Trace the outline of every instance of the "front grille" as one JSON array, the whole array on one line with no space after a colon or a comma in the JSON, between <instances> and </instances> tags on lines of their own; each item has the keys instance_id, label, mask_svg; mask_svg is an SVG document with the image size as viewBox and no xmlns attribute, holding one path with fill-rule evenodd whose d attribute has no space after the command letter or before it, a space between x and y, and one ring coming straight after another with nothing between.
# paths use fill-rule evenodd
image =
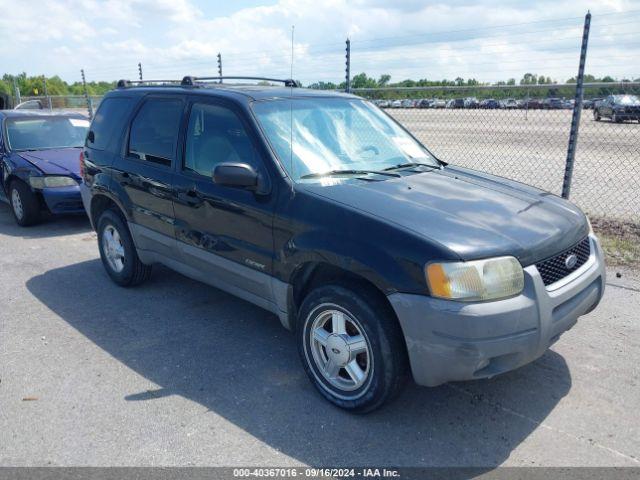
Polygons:
<instances>
[{"instance_id":1,"label":"front grille","mask_svg":"<svg viewBox=\"0 0 640 480\"><path fill-rule=\"evenodd\" d=\"M550 285L562 279L585 264L590 256L590 239L587 237L573 247L555 256L535 264L546 286ZM571 269L567 268L565 261L571 255L577 256L577 261Z\"/></svg>"}]
</instances>

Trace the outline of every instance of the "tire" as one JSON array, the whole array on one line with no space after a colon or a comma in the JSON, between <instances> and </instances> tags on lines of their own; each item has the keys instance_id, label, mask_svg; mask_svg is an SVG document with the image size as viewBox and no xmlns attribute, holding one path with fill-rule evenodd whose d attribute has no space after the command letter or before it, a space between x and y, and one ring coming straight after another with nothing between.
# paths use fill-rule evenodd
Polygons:
<instances>
[{"instance_id":1,"label":"tire","mask_svg":"<svg viewBox=\"0 0 640 480\"><path fill-rule=\"evenodd\" d=\"M341 285L326 285L313 290L304 300L299 311L296 334L299 352L304 368L311 381L323 397L336 406L355 413L366 413L378 408L398 394L407 377L408 365L405 341L396 319L388 306L364 289L347 288ZM313 332L324 331L320 335ZM338 328L341 323L345 328ZM321 342L315 338L323 338Z\"/></svg>"},{"instance_id":2,"label":"tire","mask_svg":"<svg viewBox=\"0 0 640 480\"><path fill-rule=\"evenodd\" d=\"M9 190L9 201L14 218L18 225L25 227L33 225L37 223L41 220L40 209L40 205L36 195L27 184L19 180L13 180L10 185Z\"/></svg>"},{"instance_id":3,"label":"tire","mask_svg":"<svg viewBox=\"0 0 640 480\"><path fill-rule=\"evenodd\" d=\"M612 113L611 121L615 123L620 123L621 121L621 120L615 112Z\"/></svg>"},{"instance_id":4,"label":"tire","mask_svg":"<svg viewBox=\"0 0 640 480\"><path fill-rule=\"evenodd\" d=\"M601 118L600 114L598 110L594 110L593 114L594 116L594 120L596 121L600 121L601 119Z\"/></svg>"},{"instance_id":5,"label":"tire","mask_svg":"<svg viewBox=\"0 0 640 480\"><path fill-rule=\"evenodd\" d=\"M123 287L128 287L141 284L150 277L152 267L141 262L137 254L129 229L120 213L109 208L101 214L97 223L98 241L100 256L104 267L108 274L115 283Z\"/></svg>"}]
</instances>

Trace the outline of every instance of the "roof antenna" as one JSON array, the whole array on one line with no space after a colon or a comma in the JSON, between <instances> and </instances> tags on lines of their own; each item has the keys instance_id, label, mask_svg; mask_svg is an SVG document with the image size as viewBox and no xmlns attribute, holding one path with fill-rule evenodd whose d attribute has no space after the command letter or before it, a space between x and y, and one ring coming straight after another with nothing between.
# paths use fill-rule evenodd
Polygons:
<instances>
[{"instance_id":1,"label":"roof antenna","mask_svg":"<svg viewBox=\"0 0 640 480\"><path fill-rule=\"evenodd\" d=\"M291 60L290 73L290 77L293 81L293 73L294 53L294 35L295 25L292 25L291 30Z\"/></svg>"},{"instance_id":2,"label":"roof antenna","mask_svg":"<svg viewBox=\"0 0 640 480\"><path fill-rule=\"evenodd\" d=\"M291 58L290 73L290 77L292 81L290 85L290 150L290 164L292 176L295 180L295 175L293 157L293 104L292 106L293 88L294 83L293 80L293 73L294 51L294 35L295 25L292 25L291 30ZM293 188L292 190L294 193L295 191Z\"/></svg>"}]
</instances>

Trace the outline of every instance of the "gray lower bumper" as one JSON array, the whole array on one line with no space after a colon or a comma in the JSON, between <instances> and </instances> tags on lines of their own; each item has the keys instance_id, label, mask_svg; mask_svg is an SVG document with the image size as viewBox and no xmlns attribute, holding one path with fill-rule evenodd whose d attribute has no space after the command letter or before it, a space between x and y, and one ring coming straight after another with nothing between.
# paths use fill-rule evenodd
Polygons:
<instances>
[{"instance_id":1,"label":"gray lower bumper","mask_svg":"<svg viewBox=\"0 0 640 480\"><path fill-rule=\"evenodd\" d=\"M564 280L546 288L535 266L525 267L525 285L522 295L499 301L471 303L436 299L431 297L397 293L388 297L402 326L407 345L412 372L416 383L432 387L447 382L490 377L519 367L540 357L559 336L574 325L579 317L593 310L602 298L605 284L605 272L603 254L596 237L590 237L592 245L590 258L586 264Z\"/></svg>"}]
</instances>

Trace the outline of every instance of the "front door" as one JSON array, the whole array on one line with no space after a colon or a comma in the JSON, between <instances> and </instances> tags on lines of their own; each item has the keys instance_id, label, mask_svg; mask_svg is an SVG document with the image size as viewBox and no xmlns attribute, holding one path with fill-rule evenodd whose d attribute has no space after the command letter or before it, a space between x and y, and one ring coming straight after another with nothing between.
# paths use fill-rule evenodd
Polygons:
<instances>
[{"instance_id":1,"label":"front door","mask_svg":"<svg viewBox=\"0 0 640 480\"><path fill-rule=\"evenodd\" d=\"M268 175L252 128L240 112L231 105L195 100L191 103L182 161L175 179L176 199L174 203L178 248L185 263L198 270L203 278L237 294L247 292L255 298L271 300L272 292L270 277L272 271L273 255L272 221L275 197L273 193L260 195L248 190L220 185L213 182L212 173L216 165L226 162L248 163L268 179Z\"/></svg>"}]
</instances>

